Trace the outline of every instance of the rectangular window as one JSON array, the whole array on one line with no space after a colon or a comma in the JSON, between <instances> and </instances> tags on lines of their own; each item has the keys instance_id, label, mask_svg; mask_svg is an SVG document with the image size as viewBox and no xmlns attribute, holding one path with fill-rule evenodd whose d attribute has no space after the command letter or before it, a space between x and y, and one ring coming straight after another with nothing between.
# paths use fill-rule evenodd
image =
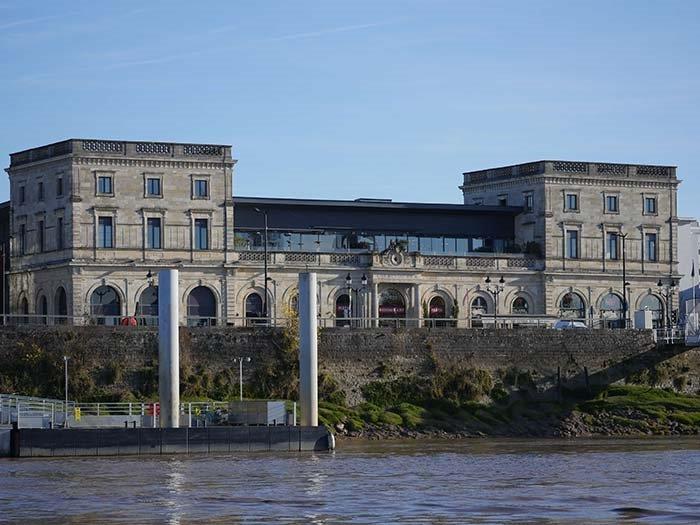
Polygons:
<instances>
[{"instance_id":1,"label":"rectangular window","mask_svg":"<svg viewBox=\"0 0 700 525\"><path fill-rule=\"evenodd\" d=\"M646 233L645 236L645 252L646 260L652 262L656 262L658 258L657 247L657 233Z\"/></svg>"},{"instance_id":2,"label":"rectangular window","mask_svg":"<svg viewBox=\"0 0 700 525\"><path fill-rule=\"evenodd\" d=\"M534 198L532 193L527 193L525 194L524 195L524 203L523 201L524 208L526 212L529 212L533 211L534 203Z\"/></svg>"},{"instance_id":3,"label":"rectangular window","mask_svg":"<svg viewBox=\"0 0 700 525\"><path fill-rule=\"evenodd\" d=\"M104 217L98 217L98 247L103 248L113 248L114 244L113 233L113 218L109 216Z\"/></svg>"},{"instance_id":4,"label":"rectangular window","mask_svg":"<svg viewBox=\"0 0 700 525\"><path fill-rule=\"evenodd\" d=\"M208 219L195 219L194 223L195 231L195 250L207 250L209 245L208 240Z\"/></svg>"},{"instance_id":5,"label":"rectangular window","mask_svg":"<svg viewBox=\"0 0 700 525\"><path fill-rule=\"evenodd\" d=\"M607 196L606 197L606 211L609 213L615 213L619 212L618 203L618 196L614 195L609 195Z\"/></svg>"},{"instance_id":6,"label":"rectangular window","mask_svg":"<svg viewBox=\"0 0 700 525\"><path fill-rule=\"evenodd\" d=\"M38 199L39 201L43 201L44 199L44 186L43 182L38 182L38 189L37 187Z\"/></svg>"},{"instance_id":7,"label":"rectangular window","mask_svg":"<svg viewBox=\"0 0 700 525\"><path fill-rule=\"evenodd\" d=\"M97 182L98 184L97 193L104 195L113 195L113 181L111 176L106 176L100 175Z\"/></svg>"},{"instance_id":8,"label":"rectangular window","mask_svg":"<svg viewBox=\"0 0 700 525\"><path fill-rule=\"evenodd\" d=\"M208 189L208 180L204 179L196 179L194 182L194 198L207 198L209 194Z\"/></svg>"},{"instance_id":9,"label":"rectangular window","mask_svg":"<svg viewBox=\"0 0 700 525\"><path fill-rule=\"evenodd\" d=\"M19 189L19 203L24 205L26 197L25 186L20 186Z\"/></svg>"},{"instance_id":10,"label":"rectangular window","mask_svg":"<svg viewBox=\"0 0 700 525\"><path fill-rule=\"evenodd\" d=\"M644 211L646 215L647 214L653 215L657 213L657 202L655 197L645 197Z\"/></svg>"},{"instance_id":11,"label":"rectangular window","mask_svg":"<svg viewBox=\"0 0 700 525\"><path fill-rule=\"evenodd\" d=\"M161 178L147 178L147 196L161 196Z\"/></svg>"},{"instance_id":12,"label":"rectangular window","mask_svg":"<svg viewBox=\"0 0 700 525\"><path fill-rule=\"evenodd\" d=\"M578 194L566 194L565 202L566 210L571 211L578 211L579 208L578 203Z\"/></svg>"},{"instance_id":13,"label":"rectangular window","mask_svg":"<svg viewBox=\"0 0 700 525\"><path fill-rule=\"evenodd\" d=\"M19 240L19 247L20 255L22 255L26 254L26 227L25 223L20 225Z\"/></svg>"},{"instance_id":14,"label":"rectangular window","mask_svg":"<svg viewBox=\"0 0 700 525\"><path fill-rule=\"evenodd\" d=\"M43 252L45 248L45 235L44 220L39 220L37 228L37 235L38 251Z\"/></svg>"},{"instance_id":15,"label":"rectangular window","mask_svg":"<svg viewBox=\"0 0 700 525\"><path fill-rule=\"evenodd\" d=\"M567 254L568 258L573 259L579 259L579 246L578 242L579 238L579 234L578 230L566 230L567 250Z\"/></svg>"},{"instance_id":16,"label":"rectangular window","mask_svg":"<svg viewBox=\"0 0 700 525\"><path fill-rule=\"evenodd\" d=\"M62 217L58 217L56 226L57 230L57 249L60 250L64 248L64 226Z\"/></svg>"},{"instance_id":17,"label":"rectangular window","mask_svg":"<svg viewBox=\"0 0 700 525\"><path fill-rule=\"evenodd\" d=\"M618 244L619 238L617 233L608 233L607 253L608 259L613 260L617 260L619 257Z\"/></svg>"},{"instance_id":18,"label":"rectangular window","mask_svg":"<svg viewBox=\"0 0 700 525\"><path fill-rule=\"evenodd\" d=\"M161 218L147 218L147 234L148 248L153 249L162 249L161 240Z\"/></svg>"},{"instance_id":19,"label":"rectangular window","mask_svg":"<svg viewBox=\"0 0 700 525\"><path fill-rule=\"evenodd\" d=\"M62 196L63 194L63 177L58 177L56 181L56 195L58 196Z\"/></svg>"}]
</instances>

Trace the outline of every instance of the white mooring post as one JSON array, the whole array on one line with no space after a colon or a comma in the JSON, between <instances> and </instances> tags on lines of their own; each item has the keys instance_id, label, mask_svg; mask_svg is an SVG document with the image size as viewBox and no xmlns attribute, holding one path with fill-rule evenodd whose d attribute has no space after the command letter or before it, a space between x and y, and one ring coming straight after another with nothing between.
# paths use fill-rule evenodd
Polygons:
<instances>
[{"instance_id":1,"label":"white mooring post","mask_svg":"<svg viewBox=\"0 0 700 525\"><path fill-rule=\"evenodd\" d=\"M178 270L159 270L158 279L159 360L159 390L160 412L160 426L164 428L179 428L179 407L180 403L179 388L179 303ZM156 414L155 406L153 416L155 421Z\"/></svg>"},{"instance_id":2,"label":"white mooring post","mask_svg":"<svg viewBox=\"0 0 700 525\"><path fill-rule=\"evenodd\" d=\"M317 378L318 374L317 355L317 275L313 271L299 274L299 323L300 345L300 390L301 424L305 426L318 426L318 391Z\"/></svg>"}]
</instances>

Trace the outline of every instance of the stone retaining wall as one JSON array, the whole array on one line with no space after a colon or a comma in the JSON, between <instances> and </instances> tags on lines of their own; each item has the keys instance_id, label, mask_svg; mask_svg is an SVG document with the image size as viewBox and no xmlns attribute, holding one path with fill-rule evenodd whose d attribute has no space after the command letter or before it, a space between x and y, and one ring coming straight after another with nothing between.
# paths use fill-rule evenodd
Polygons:
<instances>
[{"instance_id":1,"label":"stone retaining wall","mask_svg":"<svg viewBox=\"0 0 700 525\"><path fill-rule=\"evenodd\" d=\"M447 367L476 368L495 372L514 368L531 373L541 389L556 384L558 372L563 382L583 384L586 379L593 384L618 380L628 374L670 359L681 350L657 350L650 331L597 330L593 331L560 331L548 329L526 329L502 330L443 328L430 330L425 328L351 330L342 328L322 329L319 342L320 370L329 373L346 393L351 404L361 401L360 389L365 383L399 376L424 373L426 362L435 362ZM152 366L157 359L157 330L143 327L22 327L0 328L0 375L4 364L24 359L24 354L37 347L54 356L81 354L81 366L97 369L116 362L126 371ZM279 333L273 329L263 329L222 327L218 328L181 328L181 366L205 369L213 374L226 370L237 373L236 356L250 356L253 360L243 368L248 379L258 364L272 357L279 342ZM700 365L698 352L682 349L684 362L692 384Z\"/></svg>"}]
</instances>

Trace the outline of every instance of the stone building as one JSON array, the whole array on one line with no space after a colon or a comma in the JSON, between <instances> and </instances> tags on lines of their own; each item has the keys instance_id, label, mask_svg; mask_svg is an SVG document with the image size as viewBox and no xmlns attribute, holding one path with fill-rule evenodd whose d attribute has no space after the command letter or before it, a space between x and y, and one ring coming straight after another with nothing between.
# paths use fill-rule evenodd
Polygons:
<instances>
[{"instance_id":1,"label":"stone building","mask_svg":"<svg viewBox=\"0 0 700 525\"><path fill-rule=\"evenodd\" d=\"M516 324L551 322L560 317L581 317L593 325L620 326L627 310L650 308L659 325L673 306L656 284L677 277L676 175L673 167L545 161L464 174L464 205L401 203L382 200L332 201L234 197L231 146L73 139L12 154L10 168L12 249L9 305L19 320L114 323L129 315L149 323L157 310L155 272L164 267L181 269L181 321L193 324L254 324L287 316L295 306L297 274L311 268L319 273L321 324L452 324L470 326L499 323ZM623 265L628 286L623 294Z\"/></svg>"},{"instance_id":2,"label":"stone building","mask_svg":"<svg viewBox=\"0 0 700 525\"><path fill-rule=\"evenodd\" d=\"M149 290L148 272L162 266L182 268L182 291L194 297L215 293L219 305L225 285L224 264L231 259L232 220L232 169L231 146L72 139L12 154L8 171L11 191L12 267L10 274L10 306L14 314L79 318L106 318L107 323L120 316L139 314L150 315L152 310L137 311L137 304L143 293L152 303L153 289Z\"/></svg>"},{"instance_id":3,"label":"stone building","mask_svg":"<svg viewBox=\"0 0 700 525\"><path fill-rule=\"evenodd\" d=\"M542 255L543 267L538 290L545 305L545 313L555 315L571 308L581 309L589 319L616 319L626 296L630 311L647 308L653 310L656 323L663 323L663 317L674 310L673 297L667 286L678 279L678 224L676 207L678 182L675 167L562 161L540 161L517 165L464 173L463 194L465 203L480 204L521 205L524 211L516 218L517 241L523 246L534 246Z\"/></svg>"}]
</instances>

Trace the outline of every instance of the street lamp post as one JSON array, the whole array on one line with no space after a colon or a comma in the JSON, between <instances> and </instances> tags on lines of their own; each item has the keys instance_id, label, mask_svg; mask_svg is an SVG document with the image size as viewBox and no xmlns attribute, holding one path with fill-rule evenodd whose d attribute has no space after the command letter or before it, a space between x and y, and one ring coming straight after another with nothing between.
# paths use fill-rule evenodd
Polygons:
<instances>
[{"instance_id":1,"label":"street lamp post","mask_svg":"<svg viewBox=\"0 0 700 525\"><path fill-rule=\"evenodd\" d=\"M659 293L665 297L665 313L666 327L672 329L671 324L671 301L672 295L675 290L677 284L674 278L670 278L669 282L665 282L660 278L657 284L659 289Z\"/></svg>"},{"instance_id":2,"label":"street lamp post","mask_svg":"<svg viewBox=\"0 0 700 525\"><path fill-rule=\"evenodd\" d=\"M7 285L5 269L5 246L0 244L0 256L2 268L2 300L3 326L7 324L6 299L6 289Z\"/></svg>"},{"instance_id":3,"label":"street lamp post","mask_svg":"<svg viewBox=\"0 0 700 525\"><path fill-rule=\"evenodd\" d=\"M503 276L501 276L497 284L492 286L490 276L486 276L485 282L487 286L486 290L493 296L494 302L494 329L498 328L497 327L497 317L498 297L500 293L504 291L504 287L505 281Z\"/></svg>"},{"instance_id":4,"label":"street lamp post","mask_svg":"<svg viewBox=\"0 0 700 525\"><path fill-rule=\"evenodd\" d=\"M353 311L352 304L352 293L354 292L359 295L359 293L364 291L366 288L368 280L365 274L362 275L361 280L361 287L356 289L352 288L352 277L349 272L346 277L346 286L348 291L349 305L350 321L350 326L352 326ZM358 299L359 304L359 298Z\"/></svg>"},{"instance_id":5,"label":"street lamp post","mask_svg":"<svg viewBox=\"0 0 700 525\"><path fill-rule=\"evenodd\" d=\"M240 357L234 358L234 361L239 361L239 395L240 401L243 401L243 363L244 361L249 363L252 359L249 357L238 356Z\"/></svg>"},{"instance_id":6,"label":"street lamp post","mask_svg":"<svg viewBox=\"0 0 700 525\"><path fill-rule=\"evenodd\" d=\"M622 242L622 265L623 295L623 317L625 328L628 328L630 324L629 316L628 299L627 289L630 285L626 278L626 246L625 242L628 234L617 233L618 238L621 238Z\"/></svg>"},{"instance_id":7,"label":"street lamp post","mask_svg":"<svg viewBox=\"0 0 700 525\"><path fill-rule=\"evenodd\" d=\"M64 378L65 382L64 391L65 395L64 408L64 428L68 428L68 363L69 357L64 355L63 357L64 363Z\"/></svg>"},{"instance_id":8,"label":"street lamp post","mask_svg":"<svg viewBox=\"0 0 700 525\"><path fill-rule=\"evenodd\" d=\"M268 318L268 216L267 211L256 207L254 211L264 215L264 236L263 240L264 244L264 287L263 310L263 314L266 319Z\"/></svg>"}]
</instances>

